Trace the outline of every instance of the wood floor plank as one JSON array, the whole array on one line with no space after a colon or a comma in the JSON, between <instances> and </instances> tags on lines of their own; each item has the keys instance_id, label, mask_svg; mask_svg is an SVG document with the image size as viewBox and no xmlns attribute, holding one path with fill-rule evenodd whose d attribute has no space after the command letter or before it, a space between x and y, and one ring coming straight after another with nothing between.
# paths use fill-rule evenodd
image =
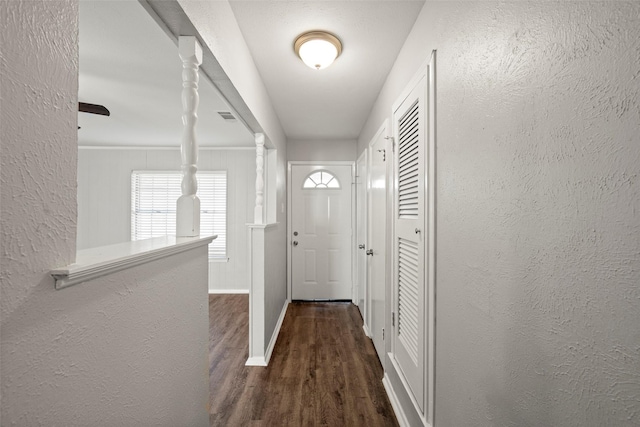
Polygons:
<instances>
[{"instance_id":1,"label":"wood floor plank","mask_svg":"<svg viewBox=\"0 0 640 427\"><path fill-rule=\"evenodd\" d=\"M268 368L243 366L248 357L248 295L209 295L210 327L210 425L216 426L398 426L397 421L381 382L383 371L372 344L362 331L362 322L357 307L347 303L291 303L287 312Z\"/></svg>"}]
</instances>

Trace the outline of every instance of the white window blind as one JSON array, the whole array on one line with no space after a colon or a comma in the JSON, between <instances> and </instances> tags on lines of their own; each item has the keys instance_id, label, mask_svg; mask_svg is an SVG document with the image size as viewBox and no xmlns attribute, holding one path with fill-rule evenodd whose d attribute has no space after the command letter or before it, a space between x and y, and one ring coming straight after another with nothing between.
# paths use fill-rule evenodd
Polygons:
<instances>
[{"instance_id":1,"label":"white window blind","mask_svg":"<svg viewBox=\"0 0 640 427\"><path fill-rule=\"evenodd\" d=\"M182 174L177 172L133 171L131 177L131 240L138 240L176 234L176 203L181 194L181 186ZM227 176L226 171L197 172L198 186L197 194L200 200L201 206L200 231L202 235L218 234L218 236L209 246L209 259L213 260L226 259L226 227Z\"/></svg>"}]
</instances>

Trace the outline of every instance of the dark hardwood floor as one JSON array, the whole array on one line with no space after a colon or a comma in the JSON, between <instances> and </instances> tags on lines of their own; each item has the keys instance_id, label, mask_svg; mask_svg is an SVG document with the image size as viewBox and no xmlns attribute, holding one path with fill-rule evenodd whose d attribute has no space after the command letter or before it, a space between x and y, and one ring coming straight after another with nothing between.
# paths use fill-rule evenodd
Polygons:
<instances>
[{"instance_id":1,"label":"dark hardwood floor","mask_svg":"<svg viewBox=\"0 0 640 427\"><path fill-rule=\"evenodd\" d=\"M397 421L381 382L383 371L371 342L363 333L362 321L356 306L346 303L294 303L290 304L276 345L268 367L244 367L248 354L248 295L209 295L210 328L210 425L215 426L398 426Z\"/></svg>"}]
</instances>

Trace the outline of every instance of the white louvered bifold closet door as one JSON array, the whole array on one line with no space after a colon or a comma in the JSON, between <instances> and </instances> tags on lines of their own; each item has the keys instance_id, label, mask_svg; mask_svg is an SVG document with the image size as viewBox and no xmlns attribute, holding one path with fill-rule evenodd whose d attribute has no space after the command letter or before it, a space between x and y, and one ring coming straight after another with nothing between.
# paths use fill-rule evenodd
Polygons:
<instances>
[{"instance_id":1,"label":"white louvered bifold closet door","mask_svg":"<svg viewBox=\"0 0 640 427\"><path fill-rule=\"evenodd\" d=\"M425 142L426 138L425 107L425 80L424 77L394 112L394 131L396 143L396 161L395 174L397 193L395 220L394 283L396 314L394 333L394 353L396 361L420 408L424 412L425 364L425 245L426 238L425 219Z\"/></svg>"}]
</instances>

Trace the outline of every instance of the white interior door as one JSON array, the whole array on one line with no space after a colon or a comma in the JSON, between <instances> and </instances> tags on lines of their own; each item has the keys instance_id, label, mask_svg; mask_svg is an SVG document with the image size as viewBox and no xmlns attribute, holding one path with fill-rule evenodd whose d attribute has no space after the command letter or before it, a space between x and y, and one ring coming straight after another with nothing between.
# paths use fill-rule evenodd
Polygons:
<instances>
[{"instance_id":1,"label":"white interior door","mask_svg":"<svg viewBox=\"0 0 640 427\"><path fill-rule=\"evenodd\" d=\"M309 165L291 164L291 200L292 212L290 236L291 246L291 283L293 300L352 300L352 284L351 279L352 257L351 245L352 199L352 165Z\"/></svg>"},{"instance_id":2,"label":"white interior door","mask_svg":"<svg viewBox=\"0 0 640 427\"><path fill-rule=\"evenodd\" d=\"M370 318L368 306L369 295L369 289L367 289L367 257L366 253L367 243L367 182L368 178L367 171L367 151L365 150L356 163L356 241L358 249L356 251L356 271L357 303L364 321L364 330L370 337Z\"/></svg>"},{"instance_id":3,"label":"white interior door","mask_svg":"<svg viewBox=\"0 0 640 427\"><path fill-rule=\"evenodd\" d=\"M368 206L369 225L368 246L373 252L373 256L368 256L368 281L370 322L370 330L375 349L381 362L384 363L384 338L383 329L385 325L385 295L387 271L386 267L387 247L386 236L387 206L387 165L390 158L389 142L384 138L387 134L387 128L383 127L371 144L370 153Z\"/></svg>"},{"instance_id":4,"label":"white interior door","mask_svg":"<svg viewBox=\"0 0 640 427\"><path fill-rule=\"evenodd\" d=\"M426 78L423 77L410 93L394 111L394 135L397 146L395 160L395 195L394 272L394 300L396 318L394 324L394 356L420 408L424 412L425 380L425 337L426 333L425 314L426 304L425 295L425 243L426 239L425 220L425 167L426 163L425 148L426 117L425 102Z\"/></svg>"}]
</instances>

